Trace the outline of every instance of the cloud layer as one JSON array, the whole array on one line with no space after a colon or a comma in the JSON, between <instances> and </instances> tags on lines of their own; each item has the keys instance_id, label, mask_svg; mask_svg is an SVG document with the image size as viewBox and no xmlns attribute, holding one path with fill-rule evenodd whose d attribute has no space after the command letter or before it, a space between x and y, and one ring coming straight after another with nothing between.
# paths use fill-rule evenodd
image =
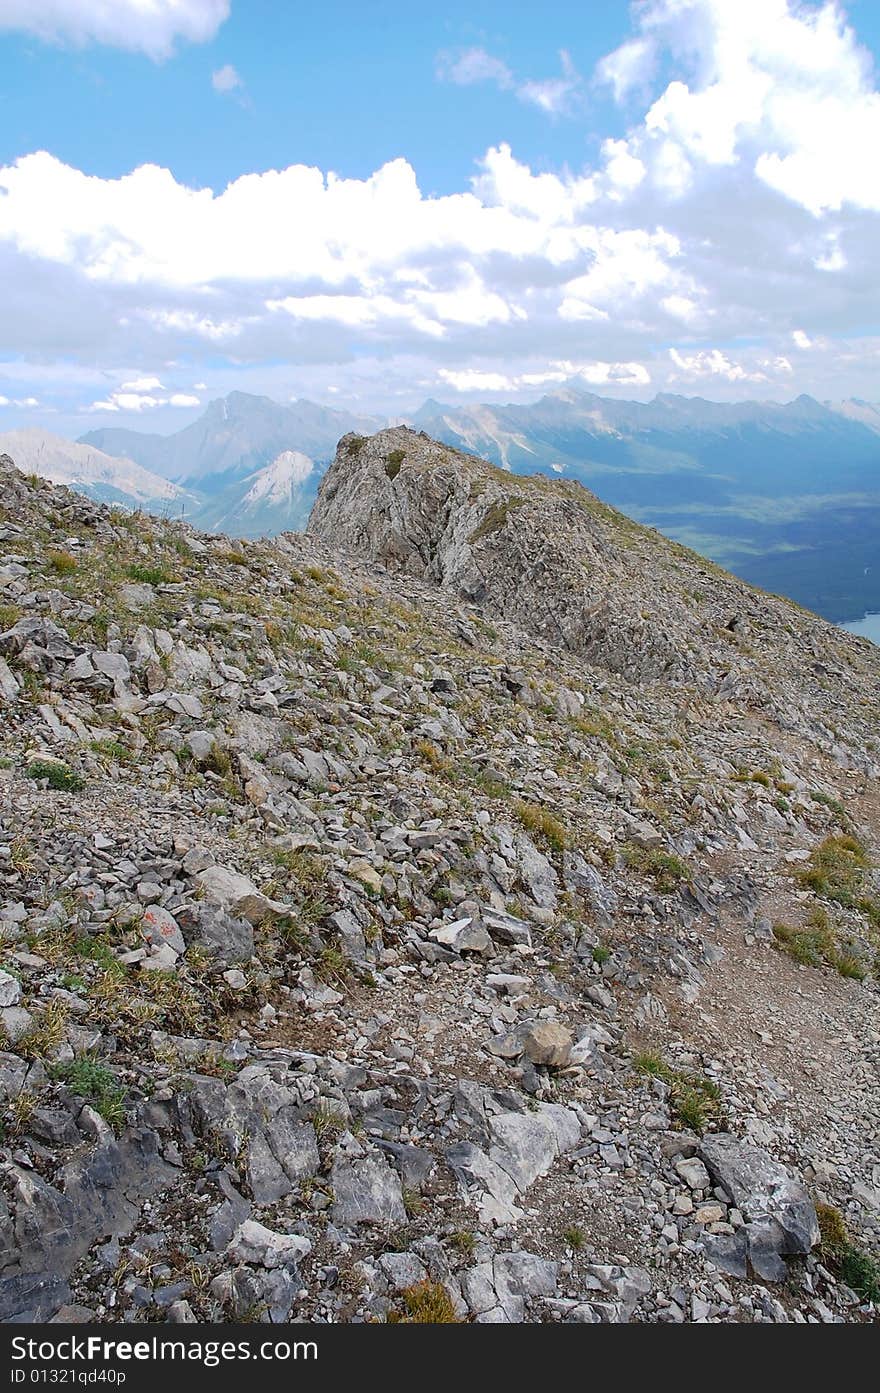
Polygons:
<instances>
[{"instance_id":1,"label":"cloud layer","mask_svg":"<svg viewBox=\"0 0 880 1393\"><path fill-rule=\"evenodd\" d=\"M241 177L221 192L185 186L166 169L145 165L116 180L92 177L40 151L0 169L0 273L8 290L0 327L0 355L98 365L112 377L109 388L89 399L95 410L141 411L192 400L188 379L172 388L136 385L137 377L173 380L163 364L225 362L243 375L270 361L287 363L300 391L385 383L386 399L438 390L471 394L534 392L570 379L613 391L706 390L715 395L789 395L803 385L864 393L878 362L876 340L861 337L880 312L878 253L880 103L868 55L833 3L809 6L780 0L643 0L633 35L600 63L592 79L628 112L624 133L605 141L595 164L580 171L533 171L504 143L483 153L467 189L441 197L426 196L406 159L390 161L367 179L346 179L301 165ZM470 49L441 59L442 78L461 85L490 81L553 116L584 86L566 54L559 79L524 81L485 49ZM128 8L142 16L139 44L158 57L175 36L197 37L224 18L226 4L78 5L59 1L45 12L113 15ZM235 92L238 74L229 66L213 73L218 92ZM16 9L0 0L0 24Z\"/></svg>"},{"instance_id":2,"label":"cloud layer","mask_svg":"<svg viewBox=\"0 0 880 1393\"><path fill-rule=\"evenodd\" d=\"M229 0L0 0L0 29L23 32L49 42L68 42L78 46L96 43L144 53L157 61L169 57L177 40L200 43L212 39L229 14Z\"/></svg>"}]
</instances>

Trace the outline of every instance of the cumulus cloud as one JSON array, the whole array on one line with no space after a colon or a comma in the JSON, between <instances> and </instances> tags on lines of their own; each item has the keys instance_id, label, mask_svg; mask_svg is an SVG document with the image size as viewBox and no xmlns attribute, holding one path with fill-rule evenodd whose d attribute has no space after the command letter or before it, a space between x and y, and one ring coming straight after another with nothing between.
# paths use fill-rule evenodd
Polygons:
<instances>
[{"instance_id":1,"label":"cumulus cloud","mask_svg":"<svg viewBox=\"0 0 880 1393\"><path fill-rule=\"evenodd\" d=\"M536 106L547 114L557 116L570 110L582 88L582 80L573 63L569 53L565 50L560 50L561 76L540 81L528 80L518 88L518 94L522 100Z\"/></svg>"},{"instance_id":2,"label":"cumulus cloud","mask_svg":"<svg viewBox=\"0 0 880 1393\"><path fill-rule=\"evenodd\" d=\"M173 392L168 395L157 395L165 390L159 378L146 376L123 383L106 397L92 402L89 410L96 412L124 412L139 413L166 406L185 408L201 405L199 397L184 392Z\"/></svg>"},{"instance_id":3,"label":"cumulus cloud","mask_svg":"<svg viewBox=\"0 0 880 1393\"><path fill-rule=\"evenodd\" d=\"M651 376L645 365L639 362L612 363L599 361L579 362L568 360L552 360L545 369L516 374L469 368L459 370L442 368L438 372L439 381L457 392L471 394L507 392L516 393L526 389L558 386L567 383L578 382L591 386L614 386L643 387L651 383Z\"/></svg>"},{"instance_id":4,"label":"cumulus cloud","mask_svg":"<svg viewBox=\"0 0 880 1393\"><path fill-rule=\"evenodd\" d=\"M641 88L653 74L656 61L655 44L648 39L640 38L627 41L601 60L596 67L595 80L598 85L610 87L615 100L621 102L635 89Z\"/></svg>"},{"instance_id":5,"label":"cumulus cloud","mask_svg":"<svg viewBox=\"0 0 880 1393\"><path fill-rule=\"evenodd\" d=\"M453 52L445 52L438 55L436 66L438 78L460 86L468 86L485 82L493 83L503 90L511 88L515 85L513 73L506 63L481 47L473 47Z\"/></svg>"},{"instance_id":6,"label":"cumulus cloud","mask_svg":"<svg viewBox=\"0 0 880 1393\"><path fill-rule=\"evenodd\" d=\"M538 108L548 115L559 116L573 109L583 88L583 82L567 50L559 50L561 75L545 79L519 79L505 61L477 46L438 54L436 69L438 79L462 86L491 83L503 91L513 90L519 99Z\"/></svg>"},{"instance_id":7,"label":"cumulus cloud","mask_svg":"<svg viewBox=\"0 0 880 1393\"><path fill-rule=\"evenodd\" d=\"M177 40L199 43L211 40L229 15L229 0L36 0L0 0L0 30L24 32L48 42L66 42L79 46L96 43L144 53L156 60L166 59L172 53Z\"/></svg>"},{"instance_id":8,"label":"cumulus cloud","mask_svg":"<svg viewBox=\"0 0 880 1393\"><path fill-rule=\"evenodd\" d=\"M762 358L748 366L717 348L687 353L671 348L668 353L675 369L670 377L670 382L695 382L701 379L716 378L732 383L766 383L773 379L778 380L794 372L790 360L782 354L769 358Z\"/></svg>"},{"instance_id":9,"label":"cumulus cloud","mask_svg":"<svg viewBox=\"0 0 880 1393\"><path fill-rule=\"evenodd\" d=\"M874 87L871 54L862 46L835 0L812 7L790 0L646 0L635 12L640 34L600 62L597 76L610 84L619 100L665 57L679 72L653 100L640 127L629 135L634 155L652 162L661 183L682 188L694 181L696 168L748 163L759 180L816 215L845 206L880 210L880 167L864 155L880 143L880 95Z\"/></svg>"},{"instance_id":10,"label":"cumulus cloud","mask_svg":"<svg viewBox=\"0 0 880 1393\"><path fill-rule=\"evenodd\" d=\"M154 365L187 362L191 376L228 369L224 390L239 382L289 395L292 369L276 382L274 365L294 365L296 390L340 393L366 407L422 392L536 392L570 380L616 392L693 385L721 395L785 393L810 383L812 391L876 395L877 341L867 336L880 315L880 278L877 274L880 173L868 157L879 102L866 54L836 6L780 0L646 0L634 9L634 31L593 76L627 107L624 128L598 144L597 158L579 170L530 167L503 142L487 150L458 192L429 196L408 160L396 158L362 179L300 165L244 175L218 191L184 184L164 168L146 164L114 180L88 175L43 150L0 167L0 277L4 286L0 355L28 362L32 376L10 386L0 364L0 391L12 402L41 381L39 363L99 366L109 377L81 389L98 411L136 411L194 403L189 380L171 388L153 374ZM525 82L484 48L444 57L441 74L452 83L491 82L521 98ZM559 81L580 81L569 59ZM821 130L809 113L814 106L828 117Z\"/></svg>"},{"instance_id":11,"label":"cumulus cloud","mask_svg":"<svg viewBox=\"0 0 880 1393\"><path fill-rule=\"evenodd\" d=\"M222 95L232 94L243 88L244 84L240 75L234 66L230 64L226 64L212 73L211 81L214 91Z\"/></svg>"}]
</instances>

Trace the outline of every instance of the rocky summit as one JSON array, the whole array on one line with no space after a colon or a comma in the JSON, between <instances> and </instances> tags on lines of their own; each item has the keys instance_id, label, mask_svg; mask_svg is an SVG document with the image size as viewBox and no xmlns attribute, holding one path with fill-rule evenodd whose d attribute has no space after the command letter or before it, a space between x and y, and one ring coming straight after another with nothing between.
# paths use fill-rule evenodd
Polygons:
<instances>
[{"instance_id":1,"label":"rocky summit","mask_svg":"<svg viewBox=\"0 0 880 1393\"><path fill-rule=\"evenodd\" d=\"M878 1027L880 650L779 598L758 592L562 479L517 477L406 428L343 437L304 533L244 543L98 502L0 464L0 1320L61 1321L863 1323L880 1311L880 1031Z\"/></svg>"}]
</instances>

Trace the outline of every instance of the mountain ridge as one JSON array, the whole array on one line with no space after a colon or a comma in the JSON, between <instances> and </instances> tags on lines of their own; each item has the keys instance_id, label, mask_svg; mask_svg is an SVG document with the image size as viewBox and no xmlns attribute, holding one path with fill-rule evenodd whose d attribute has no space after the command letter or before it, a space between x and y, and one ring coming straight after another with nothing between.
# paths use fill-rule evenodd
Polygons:
<instances>
[{"instance_id":1,"label":"mountain ridge","mask_svg":"<svg viewBox=\"0 0 880 1393\"><path fill-rule=\"evenodd\" d=\"M880 805L877 801L880 649L739 580L606 505L572 479L520 478L403 427L341 441L306 532L239 544L148 513L128 513L26 476L0 456L0 1113L7 1259L0 1276L0 1321L405 1323L439 1312L447 1323L875 1323L880 1303L880 1222L876 1186Z\"/></svg>"}]
</instances>

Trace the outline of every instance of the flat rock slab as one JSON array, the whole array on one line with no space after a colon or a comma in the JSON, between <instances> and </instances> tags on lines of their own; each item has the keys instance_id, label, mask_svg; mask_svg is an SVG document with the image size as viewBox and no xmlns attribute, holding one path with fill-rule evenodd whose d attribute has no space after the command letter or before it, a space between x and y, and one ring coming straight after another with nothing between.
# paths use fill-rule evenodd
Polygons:
<instances>
[{"instance_id":1,"label":"flat rock slab","mask_svg":"<svg viewBox=\"0 0 880 1393\"><path fill-rule=\"evenodd\" d=\"M331 1212L333 1222L343 1227L362 1224L405 1224L407 1217L400 1178L382 1156L368 1156L351 1161L339 1161L333 1166L330 1183L335 1197Z\"/></svg>"}]
</instances>

